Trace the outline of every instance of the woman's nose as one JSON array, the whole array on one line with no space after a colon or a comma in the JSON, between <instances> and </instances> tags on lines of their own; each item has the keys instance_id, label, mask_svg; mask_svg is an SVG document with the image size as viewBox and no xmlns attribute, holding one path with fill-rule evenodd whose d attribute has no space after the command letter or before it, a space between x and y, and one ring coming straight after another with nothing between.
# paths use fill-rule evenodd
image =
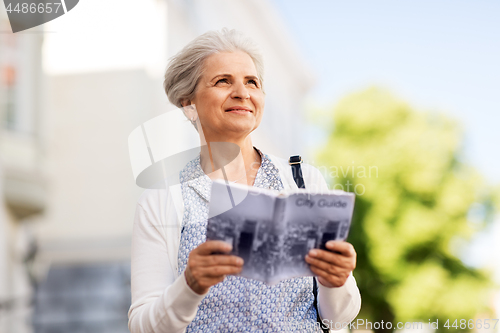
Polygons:
<instances>
[{"instance_id":1,"label":"woman's nose","mask_svg":"<svg viewBox=\"0 0 500 333\"><path fill-rule=\"evenodd\" d=\"M250 98L250 95L247 88L246 87L243 83L238 83L233 85L233 90L231 94L232 99L233 98L237 98L246 99Z\"/></svg>"}]
</instances>

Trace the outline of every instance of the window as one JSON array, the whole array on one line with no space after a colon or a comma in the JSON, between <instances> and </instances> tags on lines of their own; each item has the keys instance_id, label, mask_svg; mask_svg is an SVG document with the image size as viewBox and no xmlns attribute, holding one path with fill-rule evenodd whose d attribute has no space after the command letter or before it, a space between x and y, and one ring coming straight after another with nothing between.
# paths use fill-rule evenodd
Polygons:
<instances>
[{"instance_id":1,"label":"window","mask_svg":"<svg viewBox=\"0 0 500 333\"><path fill-rule=\"evenodd\" d=\"M16 130L16 92L18 77L18 65L16 60L19 59L18 54L18 39L17 35L5 32L10 30L10 26L6 18L2 15L0 18L0 31L4 32L0 34L0 126L7 129Z\"/></svg>"}]
</instances>

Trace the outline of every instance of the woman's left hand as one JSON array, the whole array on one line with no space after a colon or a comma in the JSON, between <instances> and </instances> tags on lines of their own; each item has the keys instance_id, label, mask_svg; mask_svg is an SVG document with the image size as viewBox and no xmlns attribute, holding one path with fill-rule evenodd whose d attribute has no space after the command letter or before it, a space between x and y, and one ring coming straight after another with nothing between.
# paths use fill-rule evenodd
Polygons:
<instances>
[{"instance_id":1,"label":"woman's left hand","mask_svg":"<svg viewBox=\"0 0 500 333\"><path fill-rule=\"evenodd\" d=\"M341 241L328 241L325 246L329 251L317 249L311 249L305 259L310 266L311 271L316 275L318 280L322 285L330 288L343 286L347 280L347 279L356 266L356 253L353 246L349 243Z\"/></svg>"}]
</instances>

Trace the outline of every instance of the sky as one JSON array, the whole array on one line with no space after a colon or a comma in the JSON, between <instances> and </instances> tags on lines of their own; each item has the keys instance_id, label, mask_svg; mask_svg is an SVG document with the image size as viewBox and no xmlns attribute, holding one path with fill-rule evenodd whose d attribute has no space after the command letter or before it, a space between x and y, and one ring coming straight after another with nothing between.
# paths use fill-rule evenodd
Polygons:
<instances>
[{"instance_id":1,"label":"sky","mask_svg":"<svg viewBox=\"0 0 500 333\"><path fill-rule=\"evenodd\" d=\"M476 167L490 184L500 184L500 100L500 1L429 0L409 1L381 0L335 1L271 0L281 14L288 29L291 33L316 79L315 84L308 96L308 102L318 107L333 107L344 95L375 85L386 88L418 110L444 112L460 122L463 127L465 136L463 154L465 161Z\"/></svg>"}]
</instances>

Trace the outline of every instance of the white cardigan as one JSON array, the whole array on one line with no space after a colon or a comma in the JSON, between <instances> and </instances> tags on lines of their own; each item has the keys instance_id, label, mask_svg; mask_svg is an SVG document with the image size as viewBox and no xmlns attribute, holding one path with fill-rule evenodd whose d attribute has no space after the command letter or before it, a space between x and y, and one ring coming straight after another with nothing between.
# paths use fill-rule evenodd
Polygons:
<instances>
[{"instance_id":1,"label":"white cardigan","mask_svg":"<svg viewBox=\"0 0 500 333\"><path fill-rule=\"evenodd\" d=\"M131 283L132 303L128 313L129 319L128 327L131 333L148 333L185 332L185 329L194 318L199 304L206 295L197 295L187 284L183 274L178 275L177 265L181 226L184 208L180 184L169 186L166 190L146 190L138 201L133 229L131 259ZM335 323L339 323L337 329L340 328L340 323L349 323L357 316L361 305L361 298L352 273L343 287L328 288L318 283L318 304L321 317L325 323L334 323L330 326L333 330ZM302 169L306 188L317 191L328 190L327 185L319 170L307 164L303 164ZM298 189L287 161L268 154L269 158L278 169L284 189Z\"/></svg>"}]
</instances>

